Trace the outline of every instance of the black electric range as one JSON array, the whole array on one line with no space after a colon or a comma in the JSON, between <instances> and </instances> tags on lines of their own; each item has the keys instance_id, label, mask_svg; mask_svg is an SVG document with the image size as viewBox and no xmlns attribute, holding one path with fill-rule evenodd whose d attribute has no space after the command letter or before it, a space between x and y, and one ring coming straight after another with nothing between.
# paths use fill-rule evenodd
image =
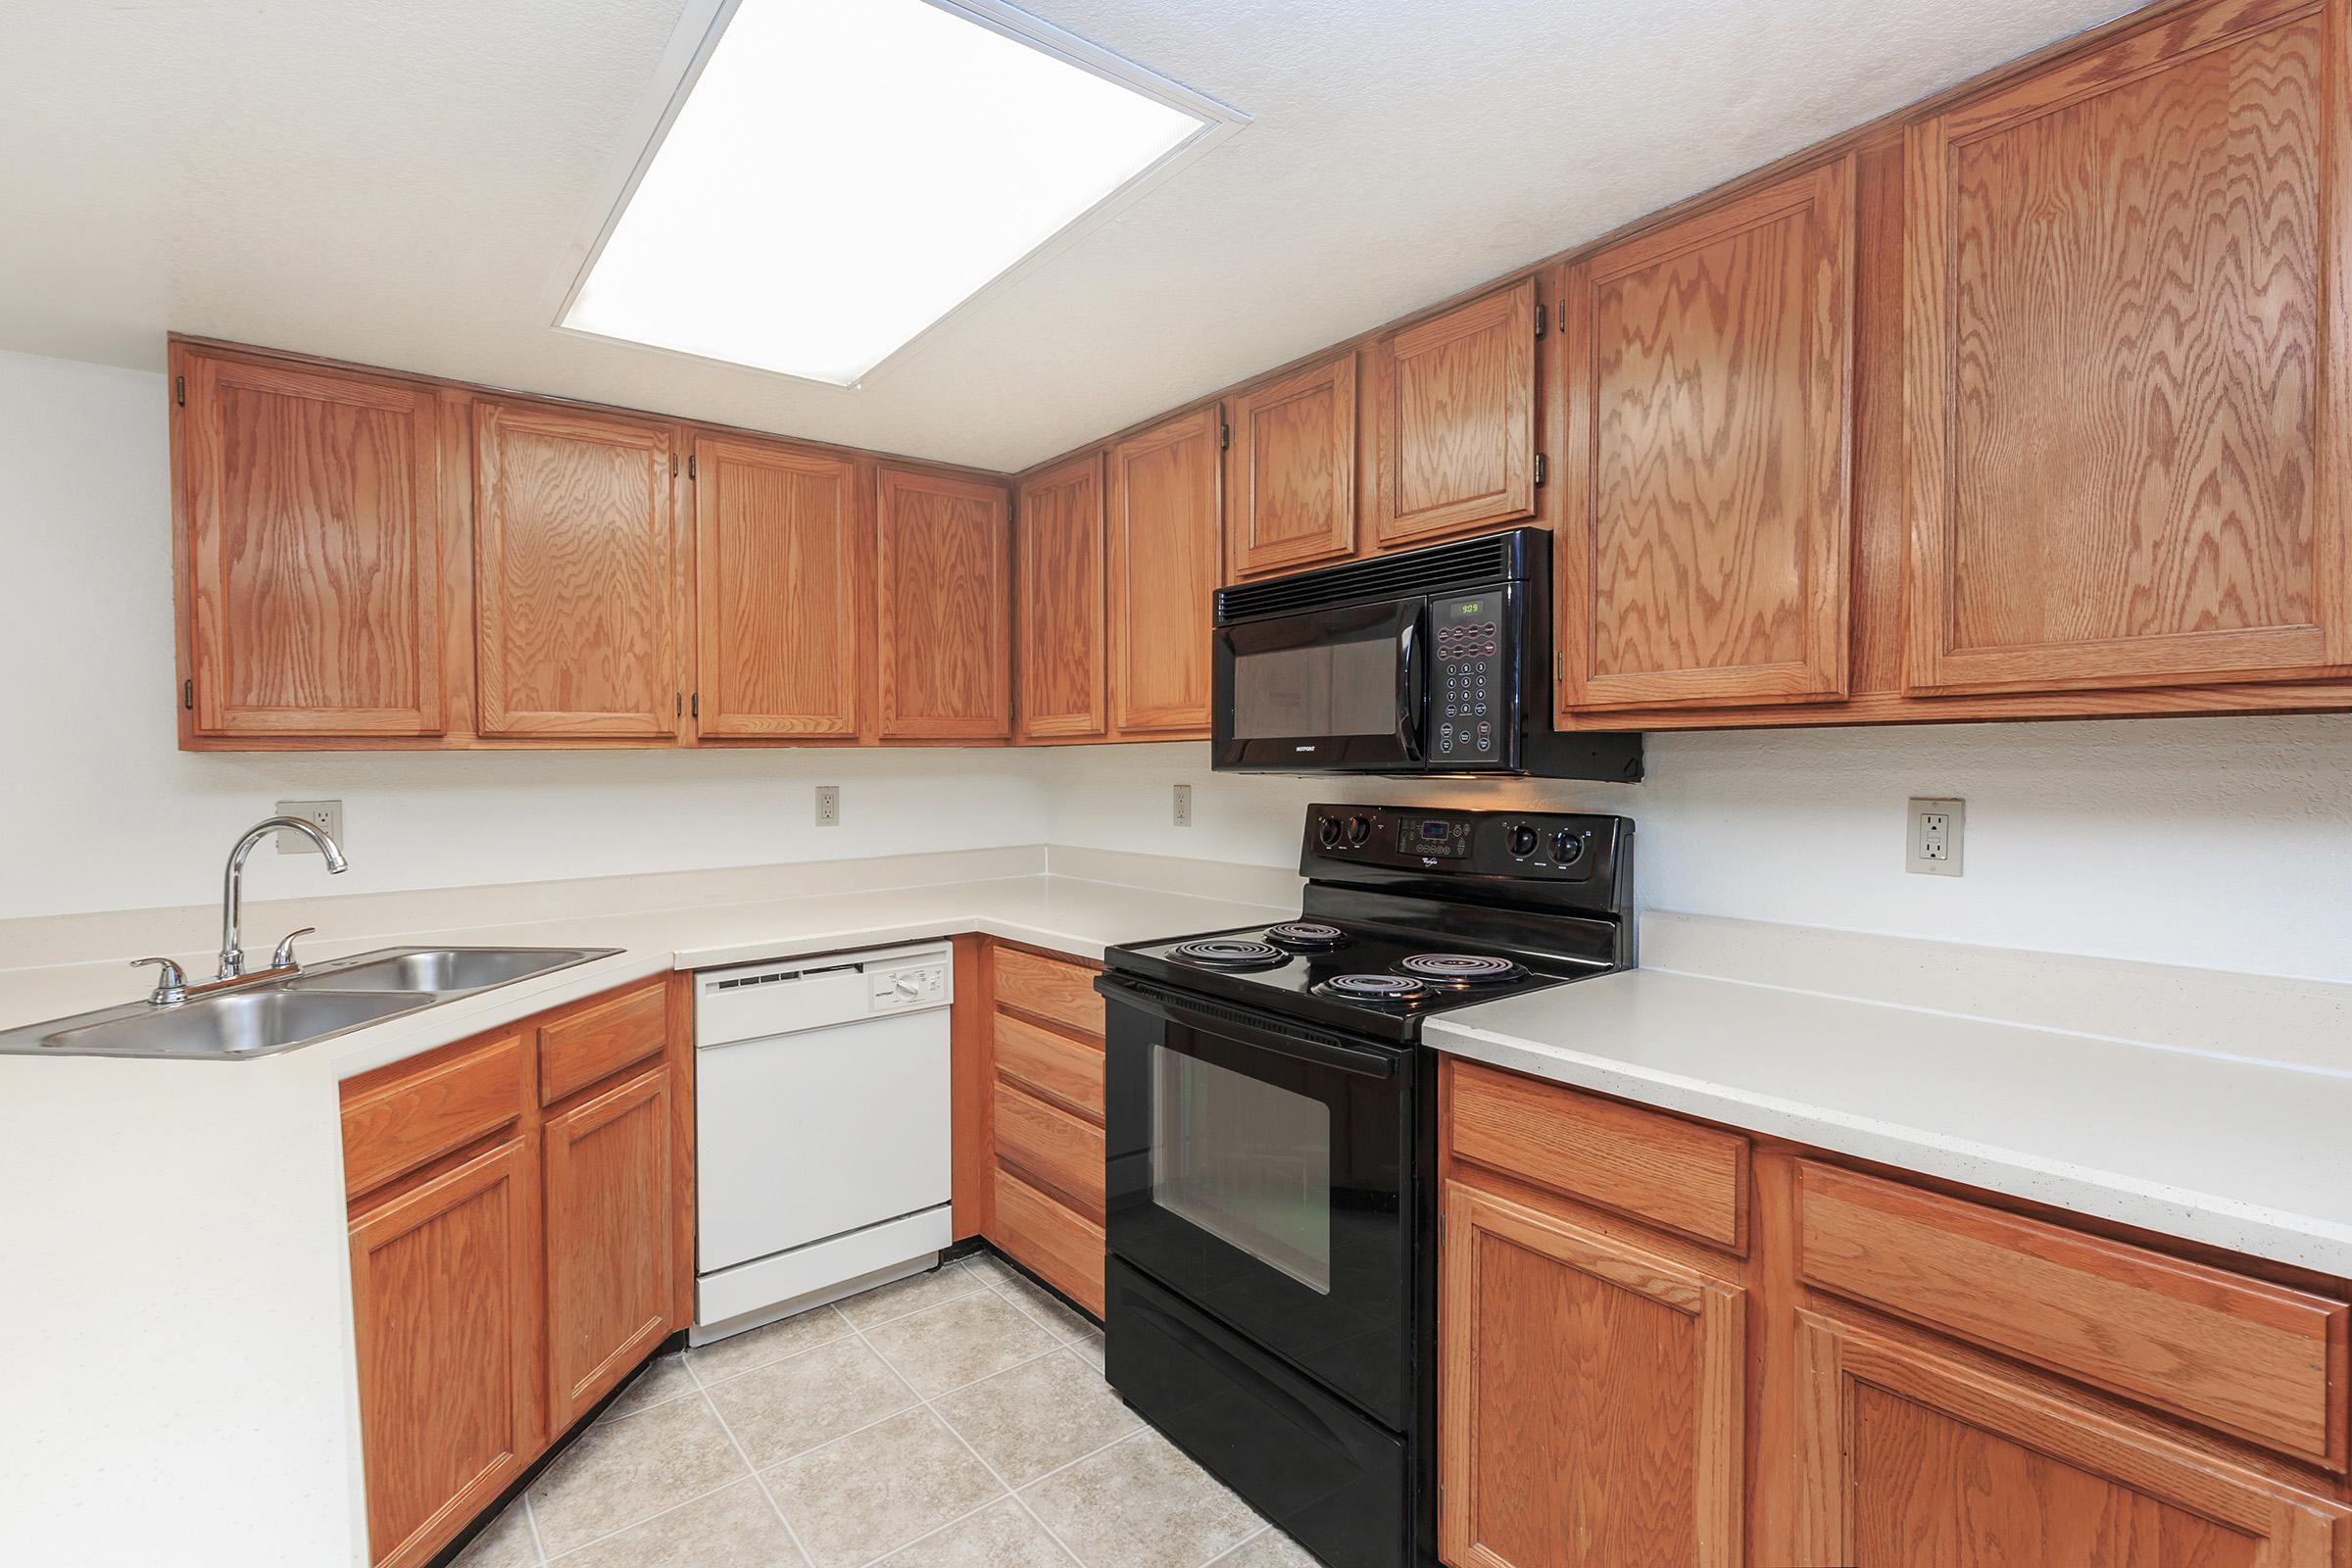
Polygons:
<instances>
[{"instance_id":1,"label":"black electric range","mask_svg":"<svg viewBox=\"0 0 2352 1568\"><path fill-rule=\"evenodd\" d=\"M1319 806L1308 808L1300 863L1308 880L1297 920L1111 948L1098 988L1106 1000L1106 1368L1114 1388L1145 1417L1332 1568L1399 1568L1435 1563L1436 1098L1434 1057L1417 1049L1422 1019L1434 1012L1597 977L1633 965L1632 822L1608 816Z\"/></svg>"}]
</instances>

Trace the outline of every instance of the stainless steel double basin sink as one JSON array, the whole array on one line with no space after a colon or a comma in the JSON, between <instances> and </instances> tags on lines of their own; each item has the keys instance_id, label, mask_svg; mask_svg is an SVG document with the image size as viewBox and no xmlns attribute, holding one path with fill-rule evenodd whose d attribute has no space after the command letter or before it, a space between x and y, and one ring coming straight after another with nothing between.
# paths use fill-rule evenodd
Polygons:
<instances>
[{"instance_id":1,"label":"stainless steel double basin sink","mask_svg":"<svg viewBox=\"0 0 2352 1568\"><path fill-rule=\"evenodd\" d=\"M162 1005L137 1003L0 1032L0 1054L238 1059L273 1054L479 992L612 955L616 949L402 947L323 962L282 979Z\"/></svg>"}]
</instances>

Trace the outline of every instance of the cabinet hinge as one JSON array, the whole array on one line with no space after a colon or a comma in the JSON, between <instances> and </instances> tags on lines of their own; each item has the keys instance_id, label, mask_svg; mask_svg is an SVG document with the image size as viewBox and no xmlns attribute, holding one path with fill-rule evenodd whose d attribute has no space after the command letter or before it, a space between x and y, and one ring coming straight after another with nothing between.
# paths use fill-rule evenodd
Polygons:
<instances>
[{"instance_id":1,"label":"cabinet hinge","mask_svg":"<svg viewBox=\"0 0 2352 1568\"><path fill-rule=\"evenodd\" d=\"M1534 484L1539 487L1545 484L1547 476L1547 463L1545 453L1537 453L1534 459Z\"/></svg>"},{"instance_id":2,"label":"cabinet hinge","mask_svg":"<svg viewBox=\"0 0 2352 1568\"><path fill-rule=\"evenodd\" d=\"M1554 672L1555 682L1564 678L1563 655L1555 649L1554 662Z\"/></svg>"},{"instance_id":3,"label":"cabinet hinge","mask_svg":"<svg viewBox=\"0 0 2352 1568\"><path fill-rule=\"evenodd\" d=\"M1231 424L1220 421L1220 450L1229 450L1231 443Z\"/></svg>"},{"instance_id":4,"label":"cabinet hinge","mask_svg":"<svg viewBox=\"0 0 2352 1568\"><path fill-rule=\"evenodd\" d=\"M678 716L684 716L684 696L682 692L675 694L676 706L675 711Z\"/></svg>"},{"instance_id":5,"label":"cabinet hinge","mask_svg":"<svg viewBox=\"0 0 2352 1568\"><path fill-rule=\"evenodd\" d=\"M184 375L174 375L174 398L175 406L185 408L185 380Z\"/></svg>"},{"instance_id":6,"label":"cabinet hinge","mask_svg":"<svg viewBox=\"0 0 2352 1568\"><path fill-rule=\"evenodd\" d=\"M1545 336L1547 325L1547 313L1545 305L1542 302L1538 302L1535 312L1535 336L1539 341Z\"/></svg>"},{"instance_id":7,"label":"cabinet hinge","mask_svg":"<svg viewBox=\"0 0 2352 1568\"><path fill-rule=\"evenodd\" d=\"M695 457L689 456L686 461L686 470L687 476L691 482L697 478L697 461Z\"/></svg>"},{"instance_id":8,"label":"cabinet hinge","mask_svg":"<svg viewBox=\"0 0 2352 1568\"><path fill-rule=\"evenodd\" d=\"M679 474L679 461L677 457L673 455L671 463L672 475L674 479Z\"/></svg>"},{"instance_id":9,"label":"cabinet hinge","mask_svg":"<svg viewBox=\"0 0 2352 1568\"><path fill-rule=\"evenodd\" d=\"M699 719L699 691L690 697L690 714Z\"/></svg>"},{"instance_id":10,"label":"cabinet hinge","mask_svg":"<svg viewBox=\"0 0 2352 1568\"><path fill-rule=\"evenodd\" d=\"M180 696L183 710L193 711L193 685L192 678L183 680Z\"/></svg>"}]
</instances>

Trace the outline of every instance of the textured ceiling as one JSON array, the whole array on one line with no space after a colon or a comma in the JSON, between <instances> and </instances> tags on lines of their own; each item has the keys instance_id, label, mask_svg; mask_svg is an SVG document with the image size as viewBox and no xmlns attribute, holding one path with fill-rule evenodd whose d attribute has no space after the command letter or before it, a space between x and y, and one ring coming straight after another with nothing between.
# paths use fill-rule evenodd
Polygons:
<instances>
[{"instance_id":1,"label":"textured ceiling","mask_svg":"<svg viewBox=\"0 0 2352 1568\"><path fill-rule=\"evenodd\" d=\"M2118 0L1508 0L1368 4L1360 0L1039 0L1037 15L1253 116L1240 134L957 318L858 390L828 388L563 335L550 328L553 289L658 81L680 0L0 0L0 348L156 368L170 328L1001 468L1015 468L1508 270L2114 14Z\"/></svg>"}]
</instances>

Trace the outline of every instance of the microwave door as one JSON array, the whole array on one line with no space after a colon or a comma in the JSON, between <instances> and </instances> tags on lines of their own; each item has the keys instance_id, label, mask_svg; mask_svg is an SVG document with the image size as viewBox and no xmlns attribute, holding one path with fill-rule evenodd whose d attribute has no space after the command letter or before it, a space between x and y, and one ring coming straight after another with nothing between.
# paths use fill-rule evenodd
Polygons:
<instances>
[{"instance_id":1,"label":"microwave door","mask_svg":"<svg viewBox=\"0 0 2352 1568\"><path fill-rule=\"evenodd\" d=\"M1217 629L1214 652L1213 765L1219 769L1296 772L1395 771L1423 765L1424 675L1421 632L1427 601L1415 599L1338 607L1231 624Z\"/></svg>"}]
</instances>

